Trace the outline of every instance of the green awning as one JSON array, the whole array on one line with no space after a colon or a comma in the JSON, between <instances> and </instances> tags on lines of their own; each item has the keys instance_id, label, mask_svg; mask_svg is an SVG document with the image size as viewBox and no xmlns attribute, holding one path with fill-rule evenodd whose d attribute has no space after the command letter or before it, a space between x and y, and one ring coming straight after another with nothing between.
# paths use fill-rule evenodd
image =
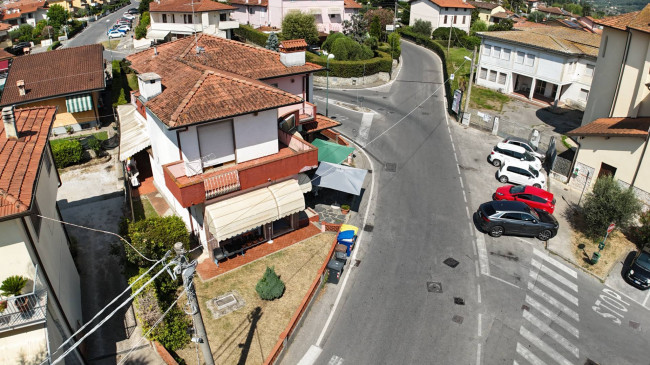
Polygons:
<instances>
[{"instance_id":1,"label":"green awning","mask_svg":"<svg viewBox=\"0 0 650 365\"><path fill-rule=\"evenodd\" d=\"M84 94L86 95L81 95L69 97L66 98L66 105L68 113L75 113L87 111L92 110L93 108L92 98L90 94Z\"/></svg>"},{"instance_id":2,"label":"green awning","mask_svg":"<svg viewBox=\"0 0 650 365\"><path fill-rule=\"evenodd\" d=\"M323 161L335 164L340 164L345 161L350 154L354 152L355 149L352 147L348 147L340 145L335 143L329 142L320 139L316 139L311 143L318 148L318 161L321 162Z\"/></svg>"}]
</instances>

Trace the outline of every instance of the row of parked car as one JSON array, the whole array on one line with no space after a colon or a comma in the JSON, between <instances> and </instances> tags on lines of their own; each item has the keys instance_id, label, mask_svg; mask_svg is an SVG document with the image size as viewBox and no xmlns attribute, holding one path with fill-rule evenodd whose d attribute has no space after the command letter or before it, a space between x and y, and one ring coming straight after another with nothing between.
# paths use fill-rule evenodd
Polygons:
<instances>
[{"instance_id":1,"label":"row of parked car","mask_svg":"<svg viewBox=\"0 0 650 365\"><path fill-rule=\"evenodd\" d=\"M116 38L120 38L125 36L132 28L132 24L138 11L136 8L129 8L123 15L116 23L116 24L107 31L108 39Z\"/></svg>"},{"instance_id":2,"label":"row of parked car","mask_svg":"<svg viewBox=\"0 0 650 365\"><path fill-rule=\"evenodd\" d=\"M496 171L496 178L503 183L513 183L519 185L508 185L498 188L492 196L493 201L481 204L477 212L478 223L483 231L494 237L499 237L505 234L535 237L544 241L556 236L559 226L558 222L553 215L556 202L552 193L546 191L546 179L542 169L544 156L535 149L529 141L520 138L508 137L495 146L488 157L488 161L500 170Z\"/></svg>"}]
</instances>

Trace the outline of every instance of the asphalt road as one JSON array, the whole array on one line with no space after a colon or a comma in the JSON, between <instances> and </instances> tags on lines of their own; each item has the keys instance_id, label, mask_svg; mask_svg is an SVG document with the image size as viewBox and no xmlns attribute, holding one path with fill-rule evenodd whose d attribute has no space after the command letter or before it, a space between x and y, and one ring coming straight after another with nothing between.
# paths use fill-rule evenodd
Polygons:
<instances>
[{"instance_id":1,"label":"asphalt road","mask_svg":"<svg viewBox=\"0 0 650 365\"><path fill-rule=\"evenodd\" d=\"M338 130L365 146L375 160L374 175L377 192L370 221L374 227L363 239L359 268L350 269L350 278L329 326L322 332L339 287L331 284L306 320L283 363L295 364L312 344L321 352L314 364L593 364L647 364L649 310L557 257L548 255L542 242L535 239L512 237L492 238L479 231L473 223L473 213L481 203L491 199L491 194L500 184L494 177L495 168L487 163L486 156L499 139L483 132L465 128L450 120L447 126L443 102L439 61L432 53L403 41L403 67L396 81L390 85L368 90L329 90L330 114L344 124ZM359 113L337 106L337 101L362 105L378 113ZM325 110L325 90L318 90L314 95L320 112ZM429 292L428 282L440 283L442 293ZM460 263L454 268L442 263L448 257ZM454 304L454 298L461 298L465 304Z\"/></svg>"}]
</instances>

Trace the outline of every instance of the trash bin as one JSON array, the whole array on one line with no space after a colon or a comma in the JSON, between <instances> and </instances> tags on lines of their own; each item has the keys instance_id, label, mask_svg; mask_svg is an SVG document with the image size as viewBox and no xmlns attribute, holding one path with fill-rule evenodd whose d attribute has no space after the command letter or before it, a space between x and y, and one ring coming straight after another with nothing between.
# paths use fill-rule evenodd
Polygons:
<instances>
[{"instance_id":1,"label":"trash bin","mask_svg":"<svg viewBox=\"0 0 650 365\"><path fill-rule=\"evenodd\" d=\"M354 245L356 241L357 237L354 231L350 230L340 232L337 237L337 243L345 245L347 248L346 252L348 257L350 256L351 252L354 248Z\"/></svg>"},{"instance_id":2,"label":"trash bin","mask_svg":"<svg viewBox=\"0 0 650 365\"><path fill-rule=\"evenodd\" d=\"M600 256L601 256L599 252L594 252L592 257L591 260L591 264L594 265L599 261Z\"/></svg>"},{"instance_id":3,"label":"trash bin","mask_svg":"<svg viewBox=\"0 0 650 365\"><path fill-rule=\"evenodd\" d=\"M354 242L346 241L339 241L337 246L340 245L342 245L346 247L345 254L346 252L347 257L349 257L354 246Z\"/></svg>"},{"instance_id":4,"label":"trash bin","mask_svg":"<svg viewBox=\"0 0 650 365\"><path fill-rule=\"evenodd\" d=\"M345 265L347 262L347 256L346 252L335 252L335 259L342 262Z\"/></svg>"},{"instance_id":5,"label":"trash bin","mask_svg":"<svg viewBox=\"0 0 650 365\"><path fill-rule=\"evenodd\" d=\"M327 268L329 272L328 278L328 282L336 284L338 284L340 278L342 274L344 265L341 261L335 259L331 259L328 264Z\"/></svg>"}]
</instances>

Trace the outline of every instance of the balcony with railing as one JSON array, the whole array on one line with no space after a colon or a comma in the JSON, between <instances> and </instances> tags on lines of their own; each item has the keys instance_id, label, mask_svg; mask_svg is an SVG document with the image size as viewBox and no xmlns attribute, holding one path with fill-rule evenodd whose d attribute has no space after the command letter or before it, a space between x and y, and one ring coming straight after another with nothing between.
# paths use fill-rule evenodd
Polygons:
<instances>
[{"instance_id":1,"label":"balcony with railing","mask_svg":"<svg viewBox=\"0 0 650 365\"><path fill-rule=\"evenodd\" d=\"M0 298L0 309L5 308L0 313L0 332L6 332L18 328L45 322L46 318L47 304L47 290L44 285L37 265L34 274L28 283L28 293L17 296L5 297Z\"/></svg>"},{"instance_id":2,"label":"balcony with railing","mask_svg":"<svg viewBox=\"0 0 650 365\"><path fill-rule=\"evenodd\" d=\"M163 166L166 186L182 207L186 208L201 203L207 200L226 195L230 193L255 187L268 182L277 180L316 168L318 164L318 155L317 148L301 139L278 129L278 145L279 149L277 153L240 163L231 163L216 167L210 167L197 174L191 173L187 174L188 169L195 170L200 161L177 161Z\"/></svg>"},{"instance_id":3,"label":"balcony with railing","mask_svg":"<svg viewBox=\"0 0 650 365\"><path fill-rule=\"evenodd\" d=\"M304 103L289 105L284 107L278 108L278 119L280 119L287 116L288 114L293 113L297 114L299 124L308 122L313 121L317 113L317 109L316 105L306 101L302 102Z\"/></svg>"}]
</instances>

